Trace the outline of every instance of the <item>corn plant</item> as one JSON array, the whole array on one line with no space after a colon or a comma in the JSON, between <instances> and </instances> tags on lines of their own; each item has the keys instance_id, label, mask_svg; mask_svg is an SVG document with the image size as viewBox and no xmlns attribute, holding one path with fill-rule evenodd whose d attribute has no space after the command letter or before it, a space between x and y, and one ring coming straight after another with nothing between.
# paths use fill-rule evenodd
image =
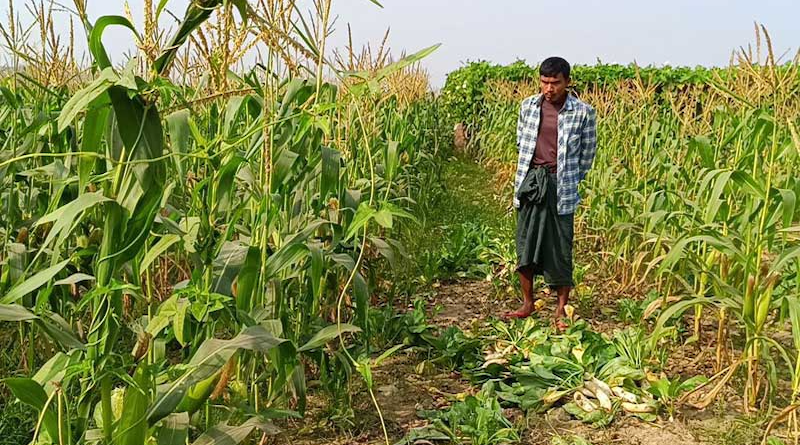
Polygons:
<instances>
[{"instance_id":1,"label":"corn plant","mask_svg":"<svg viewBox=\"0 0 800 445\"><path fill-rule=\"evenodd\" d=\"M191 2L182 21L161 50L154 51L155 39L140 34L125 16L105 16L90 24L84 2L75 3L94 60L93 79L74 92L66 84L55 92L17 72L3 92L2 164L8 211L4 214L1 322L19 322L19 338L28 341L24 360L30 368L43 363L35 373L3 380L21 402L32 406L39 412L33 441L57 443L121 443L215 441L227 436L239 443L257 429L267 436L277 430L269 419L304 414L306 365L313 362L330 392L348 392L350 370L357 369L371 385L370 328L367 317L377 279L375 269L395 257L396 242L389 237L393 227L413 218L404 208L429 186L436 144L424 140L432 115L425 103L410 104L404 113L394 109L394 96L381 88L387 76L404 71L434 48L408 57L375 72L344 75L340 86L322 80L328 14L320 14L312 31L295 5L273 5L282 16L270 16L242 1L208 1ZM227 71L233 56L207 63L217 75L213 85L232 88L231 92L204 97L205 79L180 84L171 68L203 62L179 60L179 49L214 15L221 39L236 19L245 29L265 31L282 27L297 33L281 39L305 42L319 56L302 61L315 77L280 76L281 64L273 56L260 68L235 75ZM132 31L144 57L113 66L101 41L108 26L122 26ZM148 15L146 28L155 26L165 1ZM226 396L240 409L212 408ZM350 343L350 334L365 333L364 340ZM340 346L325 347L336 338ZM15 83L24 78L28 89Z\"/></svg>"}]
</instances>

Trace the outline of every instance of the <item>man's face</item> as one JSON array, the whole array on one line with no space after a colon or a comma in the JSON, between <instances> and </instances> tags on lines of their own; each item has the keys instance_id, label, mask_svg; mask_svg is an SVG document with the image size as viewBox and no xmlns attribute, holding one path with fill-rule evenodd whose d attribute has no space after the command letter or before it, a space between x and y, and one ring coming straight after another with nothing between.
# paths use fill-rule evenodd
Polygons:
<instances>
[{"instance_id":1,"label":"man's face","mask_svg":"<svg viewBox=\"0 0 800 445\"><path fill-rule=\"evenodd\" d=\"M569 84L569 79L564 77L562 73L560 73L555 77L540 76L540 80L542 93L548 102L560 102L566 95L566 90Z\"/></svg>"}]
</instances>

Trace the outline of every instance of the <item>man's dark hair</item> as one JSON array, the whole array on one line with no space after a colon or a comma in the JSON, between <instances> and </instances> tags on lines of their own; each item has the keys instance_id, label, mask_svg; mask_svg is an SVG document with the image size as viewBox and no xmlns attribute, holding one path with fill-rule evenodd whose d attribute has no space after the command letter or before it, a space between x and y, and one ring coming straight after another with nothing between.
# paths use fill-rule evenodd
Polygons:
<instances>
[{"instance_id":1,"label":"man's dark hair","mask_svg":"<svg viewBox=\"0 0 800 445\"><path fill-rule=\"evenodd\" d=\"M560 72L566 80L570 78L570 64L564 59L560 57L549 57L541 63L539 70L541 76L550 77L557 77Z\"/></svg>"}]
</instances>

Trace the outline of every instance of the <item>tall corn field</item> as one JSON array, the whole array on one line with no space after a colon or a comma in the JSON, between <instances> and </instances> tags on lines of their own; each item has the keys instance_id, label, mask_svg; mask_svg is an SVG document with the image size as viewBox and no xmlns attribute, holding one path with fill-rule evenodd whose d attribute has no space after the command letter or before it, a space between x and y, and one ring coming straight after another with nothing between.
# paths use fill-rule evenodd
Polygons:
<instances>
[{"instance_id":1,"label":"tall corn field","mask_svg":"<svg viewBox=\"0 0 800 445\"><path fill-rule=\"evenodd\" d=\"M315 1L309 12L288 1L192 1L173 30L160 27L167 2L145 2L144 29L135 28L130 12L89 20L85 1L77 0L67 14L33 3L28 21L12 10L2 30L10 62L0 85L0 179L2 183L0 311L4 340L20 362L16 376L4 376L4 404L12 395L35 410L32 443L184 443L188 440L216 442L225 436L238 443L257 429L262 441L277 431L271 420L304 415L308 375L315 375L326 392L347 410L351 375L363 375L369 387L373 330L367 315L386 268L399 255L393 233L414 220L407 207L437 179L436 140L427 130L435 127L436 109L426 97L427 79L416 63L434 48L392 62L383 57L347 75L324 56L332 19L330 0ZM137 53L125 60L113 60L101 40L108 27L120 27L133 34ZM52 30L56 18L68 17L72 26L68 43ZM74 48L77 39L85 39L91 60L81 63ZM246 58L257 58L253 68L244 68Z\"/></svg>"},{"instance_id":2,"label":"tall corn field","mask_svg":"<svg viewBox=\"0 0 800 445\"><path fill-rule=\"evenodd\" d=\"M492 282L491 310L514 288L506 224L477 224L479 218L505 218L488 191L472 185L471 207L453 199L453 172L474 180L463 158L480 163L509 198L517 152L514 141L520 101L539 91L537 72L520 61L503 69L481 62L452 73L441 95L432 93L423 61L437 46L411 54L391 54L388 33L377 46L332 48L329 38L336 22L330 0L193 0L184 11L171 10L169 1L144 1L142 18L122 4L118 14L91 19L84 0L67 5L32 2L21 12L10 1L8 17L0 27L4 67L0 79L0 344L0 442L60 444L188 444L280 443L281 429L300 426L321 394L328 425L351 434L366 402L384 444L397 432L378 399L392 399L394 384L378 385L381 364L402 353L421 377L436 363L463 384L483 384L448 396L451 407L411 440L498 444L521 439L503 408L537 409L598 394L604 371L624 371L603 415L610 423L624 401L636 401L644 422L666 413L671 421L678 405L703 409L736 390L742 412L768 416L763 440L780 421L789 424L782 437L800 438L800 237L797 170L800 163L800 57L776 59L767 30L756 27L756 45L736 52L726 68L576 67L574 92L598 111L599 155L581 190L583 200L576 217L580 281L588 274L606 288L577 294L655 295L641 314L644 330L601 335L570 314L570 331L561 336L532 318L515 324L492 319L469 332L452 325L440 330L426 319L426 303L434 307L440 286L481 283ZM714 350L709 381L649 378L656 351L678 344ZM104 46L103 35L111 28L129 33L136 48L122 57ZM464 153L453 153L447 133L458 118L470 139ZM14 436L3 437L5 412L27 406ZM444 240L428 252L407 253L404 237L422 246ZM472 209L485 210L475 221L455 221ZM437 212L444 225L432 228L425 219ZM56 33L58 23L68 24L69 33Z\"/></svg>"}]
</instances>

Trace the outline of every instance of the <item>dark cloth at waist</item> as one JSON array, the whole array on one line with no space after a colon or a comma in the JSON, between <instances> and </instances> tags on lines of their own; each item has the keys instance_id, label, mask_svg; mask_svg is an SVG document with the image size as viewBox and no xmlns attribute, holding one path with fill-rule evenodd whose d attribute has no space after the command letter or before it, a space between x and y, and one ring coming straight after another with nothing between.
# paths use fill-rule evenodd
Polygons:
<instances>
[{"instance_id":1,"label":"dark cloth at waist","mask_svg":"<svg viewBox=\"0 0 800 445\"><path fill-rule=\"evenodd\" d=\"M517 192L517 199L520 201L521 205L525 203L534 204L541 203L545 198L548 187L547 183L548 179L552 180L556 180L556 173L543 166L531 166L531 167L521 184Z\"/></svg>"}]
</instances>

